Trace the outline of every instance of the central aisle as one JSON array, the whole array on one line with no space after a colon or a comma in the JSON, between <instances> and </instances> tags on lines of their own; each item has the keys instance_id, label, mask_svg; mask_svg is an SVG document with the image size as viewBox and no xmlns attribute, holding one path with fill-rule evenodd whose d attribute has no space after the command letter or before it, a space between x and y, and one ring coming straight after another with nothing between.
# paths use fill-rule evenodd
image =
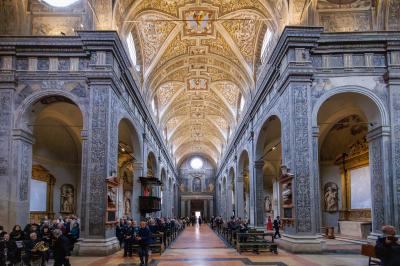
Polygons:
<instances>
[{"instance_id":1,"label":"central aisle","mask_svg":"<svg viewBox=\"0 0 400 266\"><path fill-rule=\"evenodd\" d=\"M226 246L224 242L206 225L201 226L187 227L178 237L174 243L160 256L159 254L152 254L149 266L179 266L183 265L194 266L244 266L248 265L303 266L329 266L366 265L368 258L357 255L345 255L341 254L333 255L300 255L287 253L281 250L278 255L269 253L263 253L259 255L250 252L238 254L235 249ZM122 251L107 257L97 258L71 257L71 265L90 266L135 266L139 265L139 259L136 254L133 258L126 258L122 257Z\"/></svg>"},{"instance_id":2,"label":"central aisle","mask_svg":"<svg viewBox=\"0 0 400 266\"><path fill-rule=\"evenodd\" d=\"M182 232L177 239L171 246L172 249L201 249L222 248L227 248L224 242L211 230L209 226L205 225L200 226L196 225L197 226L188 227Z\"/></svg>"}]
</instances>

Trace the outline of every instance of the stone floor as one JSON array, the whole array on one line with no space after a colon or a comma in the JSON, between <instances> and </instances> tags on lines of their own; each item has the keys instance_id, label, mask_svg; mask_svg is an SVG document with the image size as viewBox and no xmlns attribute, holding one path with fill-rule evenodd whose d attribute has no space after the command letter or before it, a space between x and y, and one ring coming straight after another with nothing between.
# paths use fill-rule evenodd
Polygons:
<instances>
[{"instance_id":1,"label":"stone floor","mask_svg":"<svg viewBox=\"0 0 400 266\"><path fill-rule=\"evenodd\" d=\"M233 249L228 247L208 226L204 225L200 227L188 227L167 250L161 256L157 254L152 255L150 265L165 266L178 266L182 265L199 266L238 266L247 265L308 266L318 266L316 265L331 266L348 265L355 266L368 265L368 258L355 254L335 254L334 252L322 255L301 255L288 253L282 250L276 255L268 253L263 253L259 255L248 253L239 254ZM109 266L114 265L123 266L138 265L139 261L137 257L127 259L122 257L122 251L110 256L101 258L71 257L71 265L87 266L97 266L102 265Z\"/></svg>"}]
</instances>

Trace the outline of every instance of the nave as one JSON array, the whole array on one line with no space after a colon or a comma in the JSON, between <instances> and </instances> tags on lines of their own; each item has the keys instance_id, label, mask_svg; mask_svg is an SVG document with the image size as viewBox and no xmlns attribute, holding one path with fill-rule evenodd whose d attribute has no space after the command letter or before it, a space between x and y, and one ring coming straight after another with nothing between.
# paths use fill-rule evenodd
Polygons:
<instances>
[{"instance_id":1,"label":"nave","mask_svg":"<svg viewBox=\"0 0 400 266\"><path fill-rule=\"evenodd\" d=\"M352 265L356 266L367 265L368 258L353 254L349 251L345 252L345 247L341 246L343 249L340 254L334 254L332 251L322 255L314 255L294 254L279 250L279 254L264 253L258 254L247 252L240 254L234 249L230 247L207 225L197 225L187 227L161 256L153 253L151 257L149 265L154 266L179 266L183 265L198 266L229 266L256 265L297 266L316 266L320 265L329 266ZM124 266L131 266L140 264L137 254L130 258L124 258L121 250L113 255L101 258L79 257L71 257L71 264L82 266L96 266L100 265L109 266L113 265Z\"/></svg>"}]
</instances>

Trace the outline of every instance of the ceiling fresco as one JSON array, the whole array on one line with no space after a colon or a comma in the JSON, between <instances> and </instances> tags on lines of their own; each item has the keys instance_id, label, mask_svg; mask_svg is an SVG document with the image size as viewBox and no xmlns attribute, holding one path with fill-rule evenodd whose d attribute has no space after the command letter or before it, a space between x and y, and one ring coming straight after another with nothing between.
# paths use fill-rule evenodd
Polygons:
<instances>
[{"instance_id":1,"label":"ceiling fresco","mask_svg":"<svg viewBox=\"0 0 400 266\"><path fill-rule=\"evenodd\" d=\"M241 116L241 101L246 102L254 89L257 64L257 53L267 27L273 27L268 10L268 3L251 0L238 1L224 0L149 0L130 3L133 1L120 1L121 12L126 19L122 25L122 32L129 32L136 36L135 43L140 45L141 67L141 77L143 81L144 93L149 102L154 102L156 118L178 163L189 156L195 154L202 155L217 163L226 145L231 132L233 132Z\"/></svg>"}]
</instances>

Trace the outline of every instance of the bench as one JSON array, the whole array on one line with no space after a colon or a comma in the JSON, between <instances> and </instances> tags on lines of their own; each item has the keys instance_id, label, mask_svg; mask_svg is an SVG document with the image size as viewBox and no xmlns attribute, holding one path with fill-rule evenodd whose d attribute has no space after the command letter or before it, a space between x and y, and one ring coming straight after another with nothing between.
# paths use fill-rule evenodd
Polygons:
<instances>
[{"instance_id":1,"label":"bench","mask_svg":"<svg viewBox=\"0 0 400 266\"><path fill-rule=\"evenodd\" d=\"M273 235L272 233L256 232L254 233L236 233L236 248L239 253L246 250L252 250L257 252L264 251L268 251L274 253L274 254L278 254L277 245L274 241ZM269 241L264 237L269 236L271 237L271 241Z\"/></svg>"},{"instance_id":2,"label":"bench","mask_svg":"<svg viewBox=\"0 0 400 266\"><path fill-rule=\"evenodd\" d=\"M363 255L369 257L369 261L368 264L369 266L374 265L381 265L380 260L376 257L375 250L375 246L370 244L363 244L361 247L361 255Z\"/></svg>"}]
</instances>

